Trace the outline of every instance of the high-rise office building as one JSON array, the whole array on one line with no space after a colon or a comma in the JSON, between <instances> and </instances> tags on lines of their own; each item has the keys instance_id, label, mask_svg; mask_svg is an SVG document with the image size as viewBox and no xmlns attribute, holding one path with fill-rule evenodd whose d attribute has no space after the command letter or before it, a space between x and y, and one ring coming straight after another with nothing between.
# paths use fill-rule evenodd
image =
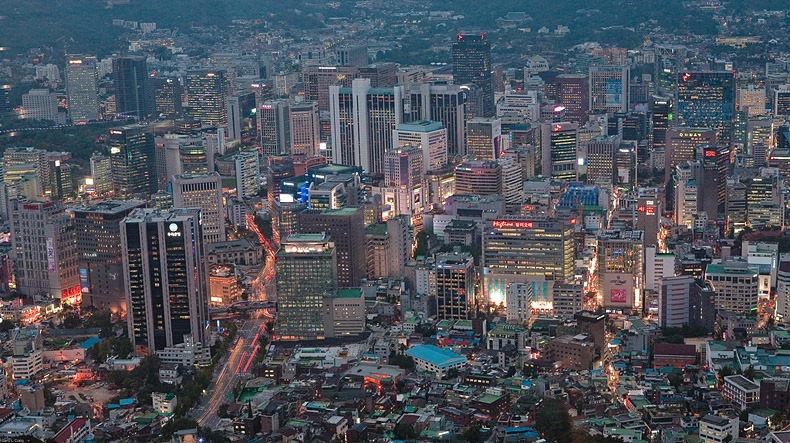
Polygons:
<instances>
[{"instance_id":1,"label":"high-rise office building","mask_svg":"<svg viewBox=\"0 0 790 443\"><path fill-rule=\"evenodd\" d=\"M369 64L368 46L358 45L344 45L335 48L335 57L339 66L348 67L348 66L355 67L363 67Z\"/></svg>"},{"instance_id":2,"label":"high-rise office building","mask_svg":"<svg viewBox=\"0 0 790 443\"><path fill-rule=\"evenodd\" d=\"M477 117L467 121L466 126L466 155L471 158L479 160L494 160L500 157L502 146L502 123L501 119L495 118L489 118Z\"/></svg>"},{"instance_id":3,"label":"high-rise office building","mask_svg":"<svg viewBox=\"0 0 790 443\"><path fill-rule=\"evenodd\" d=\"M599 111L608 112L627 112L629 103L630 70L628 66L591 66L589 69L589 109L593 112Z\"/></svg>"},{"instance_id":4,"label":"high-rise office building","mask_svg":"<svg viewBox=\"0 0 790 443\"><path fill-rule=\"evenodd\" d=\"M366 277L365 255L366 257L364 230L364 210L360 208L344 208L332 210L308 210L301 212L298 216L298 225L301 233L326 233L331 237L337 251L337 285L342 288L359 286L361 279Z\"/></svg>"},{"instance_id":5,"label":"high-rise office building","mask_svg":"<svg viewBox=\"0 0 790 443\"><path fill-rule=\"evenodd\" d=\"M73 221L60 204L55 202L39 202L35 201L21 202L14 200L11 207L11 240L17 291L29 297L42 296L57 299L66 304L73 305L80 303L80 287L77 266L76 238Z\"/></svg>"},{"instance_id":6,"label":"high-rise office building","mask_svg":"<svg viewBox=\"0 0 790 443\"><path fill-rule=\"evenodd\" d=\"M290 154L291 134L290 122L291 120L290 101L286 100L273 100L265 102L258 107L257 115L261 146L261 152L264 158L273 156Z\"/></svg>"},{"instance_id":7,"label":"high-rise office building","mask_svg":"<svg viewBox=\"0 0 790 443\"><path fill-rule=\"evenodd\" d=\"M695 283L695 277L688 275L664 277L661 281L661 290L659 294L659 323L662 328L681 328L689 323L690 312L689 307L691 296Z\"/></svg>"},{"instance_id":8,"label":"high-rise office building","mask_svg":"<svg viewBox=\"0 0 790 443\"><path fill-rule=\"evenodd\" d=\"M471 254L464 252L458 252L437 255L435 264L437 293L436 291L437 316L441 319L470 319L475 307L474 278L474 260Z\"/></svg>"},{"instance_id":9,"label":"high-rise office building","mask_svg":"<svg viewBox=\"0 0 790 443\"><path fill-rule=\"evenodd\" d=\"M408 92L408 100L411 106L405 110L408 121L436 121L441 123L447 132L447 145L448 159L453 161L456 157L465 155L465 115L466 89L458 85L433 85L425 83L424 84L412 85Z\"/></svg>"},{"instance_id":10,"label":"high-rise office building","mask_svg":"<svg viewBox=\"0 0 790 443\"><path fill-rule=\"evenodd\" d=\"M355 79L352 84L352 88L330 87L330 109L332 144L332 158L335 163L358 166L370 173L382 173L384 153L393 146L392 132L403 120L403 86L387 88L372 88L369 79Z\"/></svg>"},{"instance_id":11,"label":"high-rise office building","mask_svg":"<svg viewBox=\"0 0 790 443\"><path fill-rule=\"evenodd\" d=\"M673 112L673 106L671 98L659 97L653 97L652 102L651 120L652 130L652 143L653 149L666 147L667 136L667 132L673 122L674 117Z\"/></svg>"},{"instance_id":12,"label":"high-rise office building","mask_svg":"<svg viewBox=\"0 0 790 443\"><path fill-rule=\"evenodd\" d=\"M221 127L227 125L228 120L227 115L226 99L228 91L228 79L225 70L203 70L188 72L186 76L186 88L188 108L188 114L205 125Z\"/></svg>"},{"instance_id":13,"label":"high-rise office building","mask_svg":"<svg viewBox=\"0 0 790 443\"><path fill-rule=\"evenodd\" d=\"M317 103L320 111L329 111L330 107L330 102L329 87L335 85L347 88L351 87L352 80L358 77L358 69L355 67L344 67L306 66L302 73L303 81L305 85L305 100L311 102Z\"/></svg>"},{"instance_id":14,"label":"high-rise office building","mask_svg":"<svg viewBox=\"0 0 790 443\"><path fill-rule=\"evenodd\" d=\"M205 245L225 240L225 213L223 201L221 176L216 172L195 174L183 174L172 177L173 206L177 208L199 208L201 212L202 235Z\"/></svg>"},{"instance_id":15,"label":"high-rise office building","mask_svg":"<svg viewBox=\"0 0 790 443\"><path fill-rule=\"evenodd\" d=\"M235 167L235 173L237 194L239 197L246 198L256 195L260 189L260 174L261 176L259 155L256 150L242 151L233 156Z\"/></svg>"},{"instance_id":16,"label":"high-rise office building","mask_svg":"<svg viewBox=\"0 0 790 443\"><path fill-rule=\"evenodd\" d=\"M136 351L141 354L155 353L167 347L183 343L186 336L191 336L195 342L207 343L208 316L207 275L205 266L203 241L199 209L174 208L168 210L146 209L134 209L121 223L121 235L127 315L128 334Z\"/></svg>"},{"instance_id":17,"label":"high-rise office building","mask_svg":"<svg viewBox=\"0 0 790 443\"><path fill-rule=\"evenodd\" d=\"M384 186L389 187L396 187L411 191L417 186L421 184L423 172L423 152L418 146L408 146L397 147L390 150L385 153L384 166Z\"/></svg>"},{"instance_id":18,"label":"high-rise office building","mask_svg":"<svg viewBox=\"0 0 790 443\"><path fill-rule=\"evenodd\" d=\"M733 72L727 71L716 71L694 72L687 71L678 73L677 97L677 120L678 126L711 129L715 131L718 142L725 145L729 145L730 141L733 117L735 109L735 76Z\"/></svg>"},{"instance_id":19,"label":"high-rise office building","mask_svg":"<svg viewBox=\"0 0 790 443\"><path fill-rule=\"evenodd\" d=\"M298 224L298 214L306 209L307 205L302 202L294 200L292 196L285 194L281 194L279 198L274 199L272 207L272 243L274 249L278 249L282 241L290 235L299 233Z\"/></svg>"},{"instance_id":20,"label":"high-rise office building","mask_svg":"<svg viewBox=\"0 0 790 443\"><path fill-rule=\"evenodd\" d=\"M578 123L582 125L586 123L588 116L590 107L589 96L589 80L587 75L571 74L560 74L555 79L555 104L565 107L565 116L569 121Z\"/></svg>"},{"instance_id":21,"label":"high-rise office building","mask_svg":"<svg viewBox=\"0 0 790 443\"><path fill-rule=\"evenodd\" d=\"M759 284L759 265L751 265L746 262L727 260L720 264L708 264L705 270L705 279L709 280L715 289L715 304L717 309L731 311L744 314L749 313L756 309L760 295Z\"/></svg>"},{"instance_id":22,"label":"high-rise office building","mask_svg":"<svg viewBox=\"0 0 790 443\"><path fill-rule=\"evenodd\" d=\"M182 115L182 104L183 86L177 77L150 77L147 79L149 91L149 100L153 115L157 117L174 118Z\"/></svg>"},{"instance_id":23,"label":"high-rise office building","mask_svg":"<svg viewBox=\"0 0 790 443\"><path fill-rule=\"evenodd\" d=\"M665 168L665 176L667 179L677 165L689 160L696 158L695 154L698 147L705 145L715 145L717 142L717 137L715 131L708 129L681 127L669 129L666 133Z\"/></svg>"},{"instance_id":24,"label":"high-rise office building","mask_svg":"<svg viewBox=\"0 0 790 443\"><path fill-rule=\"evenodd\" d=\"M790 117L790 84L786 84L784 85L779 85L774 89L773 100L772 99L773 114L778 117Z\"/></svg>"},{"instance_id":25,"label":"high-rise office building","mask_svg":"<svg viewBox=\"0 0 790 443\"><path fill-rule=\"evenodd\" d=\"M502 165L494 161L469 160L462 163L455 168L455 189L457 194L496 195L500 195L503 193L502 186Z\"/></svg>"},{"instance_id":26,"label":"high-rise office building","mask_svg":"<svg viewBox=\"0 0 790 443\"><path fill-rule=\"evenodd\" d=\"M25 119L40 120L53 122L59 124L63 123L60 119L57 100L57 94L49 91L48 89L33 89L22 96L22 111L20 118Z\"/></svg>"},{"instance_id":27,"label":"high-rise office building","mask_svg":"<svg viewBox=\"0 0 790 443\"><path fill-rule=\"evenodd\" d=\"M725 209L727 185L727 177L729 173L730 159L730 150L728 146L720 145L715 146L704 146L699 148L699 152L703 168L703 176L702 185L705 191L701 193L700 210L705 211L711 220L716 219L719 214L724 214Z\"/></svg>"},{"instance_id":28,"label":"high-rise office building","mask_svg":"<svg viewBox=\"0 0 790 443\"><path fill-rule=\"evenodd\" d=\"M110 200L91 205L79 206L69 210L73 215L76 233L76 245L78 256L79 279L82 295L83 305L112 311L118 315L126 312L126 299L124 295L124 273L122 252L119 247L121 243L120 222L134 209L144 207L146 202L138 200L116 201Z\"/></svg>"},{"instance_id":29,"label":"high-rise office building","mask_svg":"<svg viewBox=\"0 0 790 443\"><path fill-rule=\"evenodd\" d=\"M494 116L494 85L492 76L491 53L491 48L485 33L473 34L457 34L452 46L453 66L453 82L457 85L473 84L480 88L483 102L480 117Z\"/></svg>"},{"instance_id":30,"label":"high-rise office building","mask_svg":"<svg viewBox=\"0 0 790 443\"><path fill-rule=\"evenodd\" d=\"M762 115L766 113L766 89L762 87L756 87L751 84L745 87L741 87L736 90L736 110L741 110L746 109L749 117Z\"/></svg>"},{"instance_id":31,"label":"high-rise office building","mask_svg":"<svg viewBox=\"0 0 790 443\"><path fill-rule=\"evenodd\" d=\"M440 122L420 120L398 124L393 134L394 139L393 143L395 147L410 146L416 146L421 149L423 156L422 164L425 171L436 170L440 169L446 166L448 161L447 132Z\"/></svg>"},{"instance_id":32,"label":"high-rise office building","mask_svg":"<svg viewBox=\"0 0 790 443\"><path fill-rule=\"evenodd\" d=\"M508 283L541 280L563 282L570 279L574 272L574 255L575 247L573 235L573 226L568 222L549 219L540 219L517 216L509 216L485 222L482 240L482 260L485 296L492 301L498 303L504 300L505 290Z\"/></svg>"},{"instance_id":33,"label":"high-rise office building","mask_svg":"<svg viewBox=\"0 0 790 443\"><path fill-rule=\"evenodd\" d=\"M98 98L96 58L92 56L67 55L66 78L66 87L69 117L72 123L77 124L82 124L92 121L98 120Z\"/></svg>"},{"instance_id":34,"label":"high-rise office building","mask_svg":"<svg viewBox=\"0 0 790 443\"><path fill-rule=\"evenodd\" d=\"M109 129L109 145L112 173L113 187L116 197L131 196L137 194L147 194L156 192L157 186L156 179L154 134L148 131L148 127L144 126L132 125Z\"/></svg>"},{"instance_id":35,"label":"high-rise office building","mask_svg":"<svg viewBox=\"0 0 790 443\"><path fill-rule=\"evenodd\" d=\"M320 120L318 107L317 103L311 102L304 102L290 105L290 145L291 153L297 155L304 155L308 157L313 157L319 155L321 139L320 136Z\"/></svg>"},{"instance_id":36,"label":"high-rise office building","mask_svg":"<svg viewBox=\"0 0 790 443\"><path fill-rule=\"evenodd\" d=\"M148 75L147 67L145 58L141 57L120 57L113 59L113 73L115 92L115 112L121 116L142 119L148 115L146 96L146 86Z\"/></svg>"},{"instance_id":37,"label":"high-rise office building","mask_svg":"<svg viewBox=\"0 0 790 443\"><path fill-rule=\"evenodd\" d=\"M561 123L543 124L541 128L542 169L543 174L558 179L573 181L577 179L577 148L578 124L566 122Z\"/></svg>"},{"instance_id":38,"label":"high-rise office building","mask_svg":"<svg viewBox=\"0 0 790 443\"><path fill-rule=\"evenodd\" d=\"M597 180L605 180L612 181L614 174L614 161L615 153L620 144L619 137L615 135L601 136L594 138L586 144L587 182L591 183Z\"/></svg>"},{"instance_id":39,"label":"high-rise office building","mask_svg":"<svg viewBox=\"0 0 790 443\"><path fill-rule=\"evenodd\" d=\"M315 234L293 234L284 239L281 247L276 256L277 318L275 332L280 340L305 340L326 338L323 318L324 299L332 297L336 288L336 273L337 265L336 248L330 237L324 233Z\"/></svg>"},{"instance_id":40,"label":"high-rise office building","mask_svg":"<svg viewBox=\"0 0 790 443\"><path fill-rule=\"evenodd\" d=\"M100 153L94 153L90 159L90 165L91 177L93 180L95 192L100 195L113 191L112 170L111 160L110 157L105 156Z\"/></svg>"},{"instance_id":41,"label":"high-rise office building","mask_svg":"<svg viewBox=\"0 0 790 443\"><path fill-rule=\"evenodd\" d=\"M608 230L598 232L598 271L599 291L603 294L604 306L627 311L641 306L641 290L644 286L644 271L643 267L644 253L644 233L640 231Z\"/></svg>"}]
</instances>

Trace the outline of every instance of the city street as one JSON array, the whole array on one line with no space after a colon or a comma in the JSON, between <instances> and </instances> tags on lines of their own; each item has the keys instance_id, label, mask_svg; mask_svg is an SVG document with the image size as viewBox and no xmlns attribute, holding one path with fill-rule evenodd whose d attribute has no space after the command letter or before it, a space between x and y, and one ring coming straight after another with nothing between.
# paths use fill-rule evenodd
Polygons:
<instances>
[{"instance_id":1,"label":"city street","mask_svg":"<svg viewBox=\"0 0 790 443\"><path fill-rule=\"evenodd\" d=\"M254 355L253 351L256 345L258 334L262 329L264 320L255 318L246 321L238 331L236 343L229 350L227 355L220 361L215 373L214 380L201 401L200 405L194 411L194 416L200 426L215 429L220 422L217 412L223 403L231 403L233 399L229 398L236 383L238 375L243 372L248 363Z\"/></svg>"}]
</instances>

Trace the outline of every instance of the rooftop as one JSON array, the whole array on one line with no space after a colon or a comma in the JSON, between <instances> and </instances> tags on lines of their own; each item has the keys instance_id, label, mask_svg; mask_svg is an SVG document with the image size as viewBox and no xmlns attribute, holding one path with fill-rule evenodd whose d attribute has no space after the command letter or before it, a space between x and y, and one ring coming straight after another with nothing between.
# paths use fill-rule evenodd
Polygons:
<instances>
[{"instance_id":1,"label":"rooftop","mask_svg":"<svg viewBox=\"0 0 790 443\"><path fill-rule=\"evenodd\" d=\"M431 345L417 345L405 351L406 354L416 359L422 360L441 368L452 366L467 361L464 357L451 351L447 350Z\"/></svg>"}]
</instances>

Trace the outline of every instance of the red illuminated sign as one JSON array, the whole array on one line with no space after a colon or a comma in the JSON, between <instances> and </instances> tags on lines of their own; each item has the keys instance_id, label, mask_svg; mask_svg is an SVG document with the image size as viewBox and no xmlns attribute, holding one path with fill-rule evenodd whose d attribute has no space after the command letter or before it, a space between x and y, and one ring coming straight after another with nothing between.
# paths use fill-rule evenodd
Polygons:
<instances>
[{"instance_id":1,"label":"red illuminated sign","mask_svg":"<svg viewBox=\"0 0 790 443\"><path fill-rule=\"evenodd\" d=\"M534 222L522 221L493 220L493 227L498 229L505 228L515 228L532 229L534 226Z\"/></svg>"},{"instance_id":2,"label":"red illuminated sign","mask_svg":"<svg viewBox=\"0 0 790 443\"><path fill-rule=\"evenodd\" d=\"M655 207L651 206L649 206L645 208L646 210L646 214L650 215L654 215L655 213Z\"/></svg>"},{"instance_id":3,"label":"red illuminated sign","mask_svg":"<svg viewBox=\"0 0 790 443\"><path fill-rule=\"evenodd\" d=\"M644 206L640 206L637 208L638 212L644 212L646 211L646 207Z\"/></svg>"},{"instance_id":4,"label":"red illuminated sign","mask_svg":"<svg viewBox=\"0 0 790 443\"><path fill-rule=\"evenodd\" d=\"M704 152L704 156L707 157L716 157L717 153L715 150L705 150Z\"/></svg>"}]
</instances>

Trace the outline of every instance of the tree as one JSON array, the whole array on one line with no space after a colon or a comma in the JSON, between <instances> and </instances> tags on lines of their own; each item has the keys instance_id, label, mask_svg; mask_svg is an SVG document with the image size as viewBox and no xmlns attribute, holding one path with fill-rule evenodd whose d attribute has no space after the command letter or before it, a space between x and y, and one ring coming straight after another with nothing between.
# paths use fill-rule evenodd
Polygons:
<instances>
[{"instance_id":1,"label":"tree","mask_svg":"<svg viewBox=\"0 0 790 443\"><path fill-rule=\"evenodd\" d=\"M726 376L734 375L732 368L729 366L723 366L719 371L718 373L721 378L728 377Z\"/></svg>"},{"instance_id":2,"label":"tree","mask_svg":"<svg viewBox=\"0 0 790 443\"><path fill-rule=\"evenodd\" d=\"M469 442L479 442L483 441L480 433L481 427L480 425L475 425L466 429L463 433L462 437L464 441Z\"/></svg>"},{"instance_id":3,"label":"tree","mask_svg":"<svg viewBox=\"0 0 790 443\"><path fill-rule=\"evenodd\" d=\"M755 375L755 370L753 366L754 365L749 365L749 367L743 372L743 376L752 381L754 381Z\"/></svg>"},{"instance_id":4,"label":"tree","mask_svg":"<svg viewBox=\"0 0 790 443\"><path fill-rule=\"evenodd\" d=\"M397 354L393 353L389 359L389 364L398 366L402 369L415 369L415 364L414 359L410 356L402 354Z\"/></svg>"},{"instance_id":5,"label":"tree","mask_svg":"<svg viewBox=\"0 0 790 443\"><path fill-rule=\"evenodd\" d=\"M403 440L416 438L416 434L413 426L408 425L404 423L398 423L395 427L393 432L396 439Z\"/></svg>"},{"instance_id":6,"label":"tree","mask_svg":"<svg viewBox=\"0 0 790 443\"><path fill-rule=\"evenodd\" d=\"M445 379L450 380L457 378L459 376L459 372L458 369L454 368L452 368L447 371Z\"/></svg>"},{"instance_id":7,"label":"tree","mask_svg":"<svg viewBox=\"0 0 790 443\"><path fill-rule=\"evenodd\" d=\"M81 319L77 314L73 313L69 313L64 316L62 323L62 326L67 329L73 329L79 327L81 323Z\"/></svg>"},{"instance_id":8,"label":"tree","mask_svg":"<svg viewBox=\"0 0 790 443\"><path fill-rule=\"evenodd\" d=\"M227 418L229 417L228 412L229 405L226 403L224 403L219 406L217 413L218 417L223 418Z\"/></svg>"},{"instance_id":9,"label":"tree","mask_svg":"<svg viewBox=\"0 0 790 443\"><path fill-rule=\"evenodd\" d=\"M571 420L564 403L556 399L545 399L542 404L538 409L535 420L535 427L543 436L548 442L563 443L568 442L572 440L571 429L572 431Z\"/></svg>"},{"instance_id":10,"label":"tree","mask_svg":"<svg viewBox=\"0 0 790 443\"><path fill-rule=\"evenodd\" d=\"M508 378L512 377L516 374L517 370L515 366L510 366L508 369L506 377Z\"/></svg>"}]
</instances>

